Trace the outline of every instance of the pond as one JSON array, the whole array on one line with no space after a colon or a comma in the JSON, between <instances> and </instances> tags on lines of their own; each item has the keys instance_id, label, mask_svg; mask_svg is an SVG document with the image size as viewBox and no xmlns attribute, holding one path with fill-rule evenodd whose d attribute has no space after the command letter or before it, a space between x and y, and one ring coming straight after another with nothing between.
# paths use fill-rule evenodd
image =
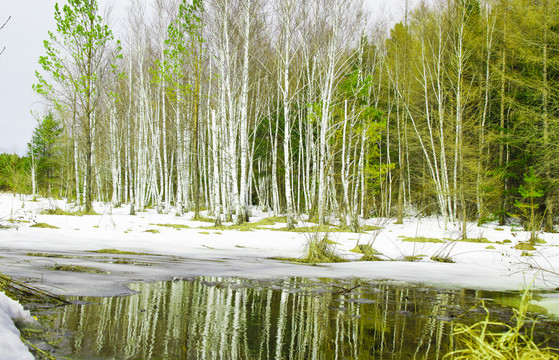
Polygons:
<instances>
[{"instance_id":1,"label":"pond","mask_svg":"<svg viewBox=\"0 0 559 360\"><path fill-rule=\"evenodd\" d=\"M350 280L310 279L298 278L265 281L236 278L202 278L197 279L133 284L129 286L139 293L129 296L101 298L91 297L72 298L75 304L33 311L47 330L38 346L57 356L67 356L73 359L440 359L450 350L450 334L455 322L470 323L484 319L486 314L481 305L482 298L493 319L510 322L513 312L507 304L519 301L520 294L512 292L492 292L468 290L444 290L418 285L381 282L370 283L356 279ZM557 347L557 333L559 326L555 319L540 317L535 340Z\"/></svg>"}]
</instances>

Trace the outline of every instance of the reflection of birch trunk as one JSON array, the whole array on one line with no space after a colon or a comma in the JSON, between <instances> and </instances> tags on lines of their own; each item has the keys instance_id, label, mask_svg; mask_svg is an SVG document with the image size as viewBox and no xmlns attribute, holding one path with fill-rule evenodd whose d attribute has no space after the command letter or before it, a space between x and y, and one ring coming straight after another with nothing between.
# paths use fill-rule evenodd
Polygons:
<instances>
[{"instance_id":1,"label":"reflection of birch trunk","mask_svg":"<svg viewBox=\"0 0 559 360\"><path fill-rule=\"evenodd\" d=\"M287 291L283 290L281 294L279 305L279 309L277 322L277 326L275 356L276 359L280 359L283 358L282 353L282 349L284 342L284 336L286 332L287 313L287 309L289 297L289 293Z\"/></svg>"}]
</instances>

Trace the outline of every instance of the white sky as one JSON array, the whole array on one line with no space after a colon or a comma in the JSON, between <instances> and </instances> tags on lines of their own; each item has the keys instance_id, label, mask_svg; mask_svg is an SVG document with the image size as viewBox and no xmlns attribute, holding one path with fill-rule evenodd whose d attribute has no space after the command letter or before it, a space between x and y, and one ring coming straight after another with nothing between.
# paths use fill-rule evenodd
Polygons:
<instances>
[{"instance_id":1,"label":"white sky","mask_svg":"<svg viewBox=\"0 0 559 360\"><path fill-rule=\"evenodd\" d=\"M0 57L0 153L16 153L24 155L33 130L36 124L36 120L31 114L32 109L35 113L44 114L45 108L41 103L41 98L33 92L32 85L36 82L35 71L39 70L38 57L44 55L43 41L48 38L47 31L53 31L55 27L54 16L54 5L58 0L0 0L0 27L10 15L11 19L0 33L0 50L5 46L5 51ZM395 20L400 18L405 0L364 0L370 7L375 15L380 17ZM102 11L109 3L114 5L113 12L114 20L118 21L120 17L124 16L126 7L131 0L98 0L99 7ZM66 2L59 0L60 5ZM141 0L147 2L152 0Z\"/></svg>"}]
</instances>

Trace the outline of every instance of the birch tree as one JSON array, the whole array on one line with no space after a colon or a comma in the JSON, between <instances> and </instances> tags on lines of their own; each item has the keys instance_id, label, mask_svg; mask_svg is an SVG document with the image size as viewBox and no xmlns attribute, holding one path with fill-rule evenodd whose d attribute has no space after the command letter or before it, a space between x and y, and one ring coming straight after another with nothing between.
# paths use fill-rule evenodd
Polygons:
<instances>
[{"instance_id":1,"label":"birch tree","mask_svg":"<svg viewBox=\"0 0 559 360\"><path fill-rule=\"evenodd\" d=\"M112 70L112 62L119 55L120 47L118 42L114 43L114 37L111 30L98 13L98 6L96 0L69 0L68 5L64 5L62 9L56 3L54 16L57 24L56 33L49 32L49 39L44 42L46 55L40 57L39 62L43 70L49 77L36 73L38 81L34 88L38 93L44 96L59 108L69 107L76 116L76 129L80 132L74 135L80 145L80 150L83 154L85 163L84 178L84 190L85 212L92 211L94 168L93 162L97 124L96 112L100 109L100 100L104 94L104 88L108 73Z\"/></svg>"}]
</instances>

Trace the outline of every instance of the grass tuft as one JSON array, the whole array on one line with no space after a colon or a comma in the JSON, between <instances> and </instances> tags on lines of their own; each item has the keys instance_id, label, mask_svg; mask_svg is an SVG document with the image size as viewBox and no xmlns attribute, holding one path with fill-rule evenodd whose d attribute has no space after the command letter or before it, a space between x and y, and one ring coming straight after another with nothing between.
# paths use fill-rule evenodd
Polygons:
<instances>
[{"instance_id":1,"label":"grass tuft","mask_svg":"<svg viewBox=\"0 0 559 360\"><path fill-rule=\"evenodd\" d=\"M518 244L514 246L515 249L520 250L526 250L531 251L536 250L536 249L533 244L532 244L528 242L519 242Z\"/></svg>"},{"instance_id":2,"label":"grass tuft","mask_svg":"<svg viewBox=\"0 0 559 360\"><path fill-rule=\"evenodd\" d=\"M378 256L383 254L373 248L372 245L368 244L358 244L351 250L349 250L355 253L362 254L364 255L358 260L361 261L382 261L384 260Z\"/></svg>"},{"instance_id":3,"label":"grass tuft","mask_svg":"<svg viewBox=\"0 0 559 360\"><path fill-rule=\"evenodd\" d=\"M527 289L523 295L519 309L514 309L514 319L516 323L512 326L502 322L490 321L489 312L482 301L482 306L486 313L486 319L469 326L458 323L454 326L452 337L457 346L457 349L445 355L443 359L459 360L463 359L474 360L496 359L519 360L534 360L538 359L559 360L558 349L538 346L533 339L533 331L536 325L536 320L526 317L531 295ZM499 332L494 329L505 329Z\"/></svg>"},{"instance_id":4,"label":"grass tuft","mask_svg":"<svg viewBox=\"0 0 559 360\"><path fill-rule=\"evenodd\" d=\"M147 229L149 230L145 230L144 232L151 233L155 234L160 233L159 230L155 229Z\"/></svg>"},{"instance_id":5,"label":"grass tuft","mask_svg":"<svg viewBox=\"0 0 559 360\"><path fill-rule=\"evenodd\" d=\"M335 249L335 245L329 243L327 235L320 239L317 234L307 241L306 250L306 254L301 260L302 262L311 263L330 263L345 262L348 261L336 254Z\"/></svg>"},{"instance_id":6,"label":"grass tuft","mask_svg":"<svg viewBox=\"0 0 559 360\"><path fill-rule=\"evenodd\" d=\"M44 228L59 229L58 227L51 225L50 225L46 223L37 223L35 224L30 226L30 227L39 228Z\"/></svg>"},{"instance_id":7,"label":"grass tuft","mask_svg":"<svg viewBox=\"0 0 559 360\"><path fill-rule=\"evenodd\" d=\"M402 260L406 262L418 262L422 260L427 255L406 255L408 256L404 256Z\"/></svg>"},{"instance_id":8,"label":"grass tuft","mask_svg":"<svg viewBox=\"0 0 559 360\"><path fill-rule=\"evenodd\" d=\"M455 262L451 257L447 257L438 255L433 255L435 256L431 256L430 259L436 262L447 263L455 263Z\"/></svg>"}]
</instances>

